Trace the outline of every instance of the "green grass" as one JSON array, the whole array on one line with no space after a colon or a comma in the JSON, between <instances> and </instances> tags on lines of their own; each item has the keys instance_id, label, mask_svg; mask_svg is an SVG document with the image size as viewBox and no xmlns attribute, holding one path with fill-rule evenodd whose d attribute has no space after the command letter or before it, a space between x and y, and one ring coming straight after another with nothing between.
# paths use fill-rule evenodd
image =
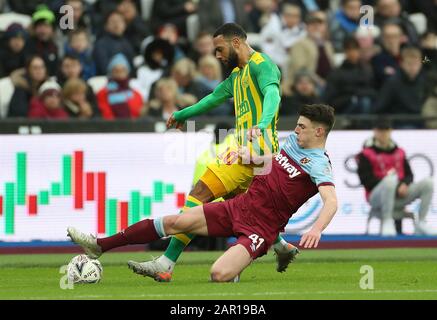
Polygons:
<instances>
[{"instance_id":1,"label":"green grass","mask_svg":"<svg viewBox=\"0 0 437 320\"><path fill-rule=\"evenodd\" d=\"M90 285L75 285L73 290L61 290L59 284L63 275L59 272L60 266L67 264L73 255L0 255L0 299L165 299L185 300L190 299L232 300L239 299L380 299L437 299L437 249L376 249L374 250L305 250L285 273L280 274L275 271L274 257L271 253L257 261L242 274L240 283L225 283L221 284L209 282L209 269L214 260L220 256L221 252L187 252L183 254L176 268L173 281L169 283L157 283L150 279L133 274L126 266L126 261L130 259L139 260L149 259L151 254L156 256L160 253L109 253L99 258L105 271L101 283ZM360 268L364 265L370 265L374 271L374 290L362 290L359 285L361 277Z\"/></svg>"}]
</instances>

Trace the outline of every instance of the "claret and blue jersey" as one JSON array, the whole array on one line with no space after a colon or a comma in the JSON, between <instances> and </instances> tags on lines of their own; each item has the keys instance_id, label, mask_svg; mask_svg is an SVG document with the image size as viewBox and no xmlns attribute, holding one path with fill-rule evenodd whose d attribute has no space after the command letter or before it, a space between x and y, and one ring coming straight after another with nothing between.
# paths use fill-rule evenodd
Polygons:
<instances>
[{"instance_id":1,"label":"claret and blue jersey","mask_svg":"<svg viewBox=\"0 0 437 320\"><path fill-rule=\"evenodd\" d=\"M328 185L334 185L331 164L329 158L323 149L303 149L297 143L297 137L295 133L291 133L281 150L273 159L270 174L255 176L248 192L248 197L255 202L255 207L268 207L278 216L279 220L285 225L289 218L294 213L307 201L313 196L318 193L318 187Z\"/></svg>"}]
</instances>

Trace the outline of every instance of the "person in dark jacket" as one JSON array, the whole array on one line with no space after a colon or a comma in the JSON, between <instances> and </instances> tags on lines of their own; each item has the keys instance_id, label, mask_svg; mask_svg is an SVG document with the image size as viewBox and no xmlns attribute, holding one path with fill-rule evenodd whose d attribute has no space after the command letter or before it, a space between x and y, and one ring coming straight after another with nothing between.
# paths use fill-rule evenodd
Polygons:
<instances>
[{"instance_id":1,"label":"person in dark jacket","mask_svg":"<svg viewBox=\"0 0 437 320\"><path fill-rule=\"evenodd\" d=\"M388 23L382 27L381 34L381 40L382 44L381 48L381 52L374 56L371 61L376 83L375 84L378 91L382 86L386 80L395 75L399 68L399 64L401 48L405 40L405 36L398 24Z\"/></svg>"},{"instance_id":2,"label":"person in dark jacket","mask_svg":"<svg viewBox=\"0 0 437 320\"><path fill-rule=\"evenodd\" d=\"M415 233L419 235L429 234L435 234L435 230L431 230L425 221L430 207L433 191L433 178L426 178L416 183L413 183L413 174L405 152L402 148L398 147L391 137L392 131L391 122L387 119L381 118L375 123L374 130L374 136L367 140L364 144L362 151L357 155L358 173L361 183L364 187L366 192L366 196L372 209L380 213L381 221L381 234L384 236L395 236L396 232L401 233L401 226L400 222L406 213L403 210L406 205L417 199L421 200L417 221L415 223Z\"/></svg>"},{"instance_id":3,"label":"person in dark jacket","mask_svg":"<svg viewBox=\"0 0 437 320\"><path fill-rule=\"evenodd\" d=\"M14 71L25 67L26 57L27 59L28 54L25 48L27 34L22 25L17 23L13 23L8 26L4 35L4 43L0 50L0 78L8 76Z\"/></svg>"},{"instance_id":4,"label":"person in dark jacket","mask_svg":"<svg viewBox=\"0 0 437 320\"><path fill-rule=\"evenodd\" d=\"M197 5L195 1L187 0L168 0L164 1L154 1L152 9L152 16L151 20L152 26L155 32L163 25L169 23L175 25L182 36L186 36L186 30L187 20L188 16L196 12L197 12Z\"/></svg>"},{"instance_id":5,"label":"person in dark jacket","mask_svg":"<svg viewBox=\"0 0 437 320\"><path fill-rule=\"evenodd\" d=\"M128 40L123 36L126 29L126 23L123 16L120 13L113 11L107 16L105 24L105 34L97 40L94 46L93 58L96 63L96 69L97 75L105 75L107 72L107 68L112 57L119 53L123 54L128 60L132 71L133 67L134 50Z\"/></svg>"},{"instance_id":6,"label":"person in dark jacket","mask_svg":"<svg viewBox=\"0 0 437 320\"><path fill-rule=\"evenodd\" d=\"M31 55L38 55L44 58L47 69L49 75L53 77L56 73L58 65L58 48L54 40L55 34L55 29L54 24L56 19L54 13L45 6L43 5L38 7L37 11L32 16L32 35L26 43L26 51Z\"/></svg>"},{"instance_id":7,"label":"person in dark jacket","mask_svg":"<svg viewBox=\"0 0 437 320\"><path fill-rule=\"evenodd\" d=\"M129 41L133 48L136 54L140 53L141 46L142 42L147 36L151 35L151 31L148 25L144 22L142 18L139 14L136 6L133 0L122 0L117 7L117 11L122 14L126 22L126 29L124 33L124 37Z\"/></svg>"},{"instance_id":8,"label":"person in dark jacket","mask_svg":"<svg viewBox=\"0 0 437 320\"><path fill-rule=\"evenodd\" d=\"M380 114L420 114L427 97L427 89L426 76L422 69L422 55L420 49L413 47L407 47L402 50L401 57L401 70L393 77L389 79L382 89L380 93L377 105L376 112Z\"/></svg>"},{"instance_id":9,"label":"person in dark jacket","mask_svg":"<svg viewBox=\"0 0 437 320\"><path fill-rule=\"evenodd\" d=\"M327 85L324 94L324 101L329 104L335 106L336 114L367 114L371 113L371 109L376 96L376 92L374 88L374 79L372 69L367 67L361 62L360 47L359 43L353 36L344 41L345 54L346 58L342 65L330 73L327 80Z\"/></svg>"},{"instance_id":10,"label":"person in dark jacket","mask_svg":"<svg viewBox=\"0 0 437 320\"><path fill-rule=\"evenodd\" d=\"M9 106L7 117L27 117L29 108L29 104L32 97L37 96L40 86L48 79L47 70L44 60L38 56L31 56L26 61L26 66L24 70L18 69L11 74L11 79L14 85L14 91Z\"/></svg>"}]
</instances>

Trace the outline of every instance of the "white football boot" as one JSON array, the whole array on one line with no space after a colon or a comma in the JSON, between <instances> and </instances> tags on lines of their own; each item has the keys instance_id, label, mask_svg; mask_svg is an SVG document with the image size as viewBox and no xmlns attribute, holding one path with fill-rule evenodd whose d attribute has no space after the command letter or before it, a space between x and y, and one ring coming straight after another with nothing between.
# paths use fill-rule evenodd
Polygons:
<instances>
[{"instance_id":1,"label":"white football boot","mask_svg":"<svg viewBox=\"0 0 437 320\"><path fill-rule=\"evenodd\" d=\"M67 234L73 242L82 247L86 255L87 255L92 259L96 259L100 257L102 253L101 247L97 244L97 240L95 236L86 234L73 227L67 227Z\"/></svg>"}]
</instances>

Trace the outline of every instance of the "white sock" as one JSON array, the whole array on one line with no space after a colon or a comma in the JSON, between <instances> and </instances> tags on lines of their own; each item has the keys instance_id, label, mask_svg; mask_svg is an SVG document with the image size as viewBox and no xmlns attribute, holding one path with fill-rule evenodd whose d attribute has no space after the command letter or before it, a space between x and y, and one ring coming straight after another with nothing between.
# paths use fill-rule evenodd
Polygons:
<instances>
[{"instance_id":1,"label":"white sock","mask_svg":"<svg viewBox=\"0 0 437 320\"><path fill-rule=\"evenodd\" d=\"M280 251L281 251L288 248L288 242L283 239L281 239L280 242L277 243L273 245L274 249Z\"/></svg>"},{"instance_id":2,"label":"white sock","mask_svg":"<svg viewBox=\"0 0 437 320\"><path fill-rule=\"evenodd\" d=\"M157 260L157 262L161 264L161 265L165 267L165 269L170 271L171 272L172 272L176 263L174 262L164 255L161 255Z\"/></svg>"}]
</instances>

